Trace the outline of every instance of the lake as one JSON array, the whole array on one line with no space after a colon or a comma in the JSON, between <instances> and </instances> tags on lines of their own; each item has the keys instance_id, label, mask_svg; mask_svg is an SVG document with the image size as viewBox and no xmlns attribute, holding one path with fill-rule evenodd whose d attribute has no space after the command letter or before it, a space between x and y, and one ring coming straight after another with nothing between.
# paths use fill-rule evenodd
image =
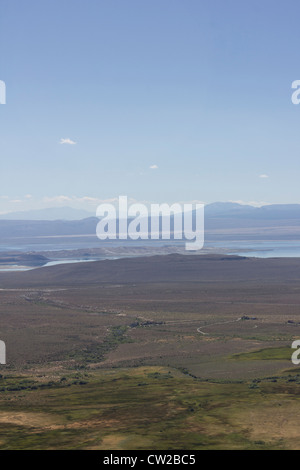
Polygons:
<instances>
[{"instance_id":1,"label":"lake","mask_svg":"<svg viewBox=\"0 0 300 470\"><path fill-rule=\"evenodd\" d=\"M300 241L270 241L266 240L260 241L254 240L245 241L235 240L237 241L209 242L205 242L205 249L210 253L234 254L242 256L263 258L282 257L300 257ZM55 243L39 245L33 244L22 244L22 241L19 245L9 246L8 244L0 245L0 252L17 251L23 252L36 251L41 253L44 251L56 251L70 249L69 245L63 243L55 244ZM45 266L52 266L62 264L84 262L90 262L96 260L70 259L62 259L48 262ZM25 271L37 268L18 266L3 266L0 270L0 272ZM95 248L95 245L88 244L88 242L81 242L72 244L71 250L83 248ZM102 259L118 259L126 256L116 256L112 255L100 257ZM116 241L114 246L124 246L124 242ZM146 245L149 246L151 242L146 243L140 242L138 246ZM184 242L175 242L173 246L178 246ZM163 246L162 241L155 246ZM164 244L167 245L168 241L164 241Z\"/></svg>"},{"instance_id":2,"label":"lake","mask_svg":"<svg viewBox=\"0 0 300 470\"><path fill-rule=\"evenodd\" d=\"M278 257L300 257L300 241L269 241L265 240L261 241L253 241L248 241L219 242L214 242L205 245L210 248L214 247L217 251L218 248L225 248L229 250L229 254L238 254L242 256L265 258Z\"/></svg>"}]
</instances>

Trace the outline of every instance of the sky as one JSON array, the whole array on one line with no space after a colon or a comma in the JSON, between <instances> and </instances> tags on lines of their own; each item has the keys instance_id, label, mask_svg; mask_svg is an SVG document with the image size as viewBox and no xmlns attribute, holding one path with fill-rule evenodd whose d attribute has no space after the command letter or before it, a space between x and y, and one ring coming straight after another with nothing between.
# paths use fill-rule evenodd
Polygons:
<instances>
[{"instance_id":1,"label":"sky","mask_svg":"<svg viewBox=\"0 0 300 470\"><path fill-rule=\"evenodd\" d=\"M300 203L300 106L292 104L292 81L300 79L299 26L300 4L298 0L253 0L249 2L236 0L84 0L0 0L0 79L6 83L6 105L0 105L0 213L57 206L71 206L93 211L100 202L126 195L133 200L163 203L199 201L207 203L218 201L234 201L259 205L267 203Z\"/></svg>"}]
</instances>

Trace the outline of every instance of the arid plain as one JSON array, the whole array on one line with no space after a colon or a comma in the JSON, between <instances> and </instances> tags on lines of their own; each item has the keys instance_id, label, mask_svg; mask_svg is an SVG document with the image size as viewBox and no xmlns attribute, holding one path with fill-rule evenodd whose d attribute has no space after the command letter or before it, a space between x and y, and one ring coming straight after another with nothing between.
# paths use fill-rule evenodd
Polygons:
<instances>
[{"instance_id":1,"label":"arid plain","mask_svg":"<svg viewBox=\"0 0 300 470\"><path fill-rule=\"evenodd\" d=\"M14 449L231 449L300 448L299 402L300 392L300 368L291 364L292 341L300 338L300 258L261 259L219 255L174 255L112 260L39 268L21 273L1 273L0 278L0 306L1 324L0 337L7 346L7 365L1 366L0 393L0 449Z\"/></svg>"}]
</instances>

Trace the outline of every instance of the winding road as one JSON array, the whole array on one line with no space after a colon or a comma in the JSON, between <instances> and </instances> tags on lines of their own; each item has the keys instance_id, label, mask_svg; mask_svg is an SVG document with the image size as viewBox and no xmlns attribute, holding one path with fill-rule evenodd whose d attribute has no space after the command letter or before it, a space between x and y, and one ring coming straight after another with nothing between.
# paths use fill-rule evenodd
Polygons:
<instances>
[{"instance_id":1,"label":"winding road","mask_svg":"<svg viewBox=\"0 0 300 470\"><path fill-rule=\"evenodd\" d=\"M242 320L242 318L238 318L238 319L230 321L223 322L219 322L206 325L205 324L205 328L206 328L210 326L218 325L222 324L226 324L238 322ZM197 332L203 335L207 335L209 334L204 332L199 328L203 328L204 327L199 327L198 329L197 327Z\"/></svg>"}]
</instances>

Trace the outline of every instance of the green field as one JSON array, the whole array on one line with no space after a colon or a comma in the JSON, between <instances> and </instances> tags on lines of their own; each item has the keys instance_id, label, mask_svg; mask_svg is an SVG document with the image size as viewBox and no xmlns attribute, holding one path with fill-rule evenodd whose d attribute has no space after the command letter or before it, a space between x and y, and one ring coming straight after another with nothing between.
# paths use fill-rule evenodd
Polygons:
<instances>
[{"instance_id":1,"label":"green field","mask_svg":"<svg viewBox=\"0 0 300 470\"><path fill-rule=\"evenodd\" d=\"M296 448L299 442L297 435L298 424L297 415L300 397L300 375L289 375L257 381L234 383L210 383L184 375L175 370L160 368L138 368L124 370L88 373L78 372L64 376L56 375L50 384L40 377L27 379L19 376L9 376L1 379L0 408L0 435L1 449L192 449L249 449ZM282 427L280 423L290 417L288 425ZM266 417L271 413L273 418L265 424Z\"/></svg>"}]
</instances>

